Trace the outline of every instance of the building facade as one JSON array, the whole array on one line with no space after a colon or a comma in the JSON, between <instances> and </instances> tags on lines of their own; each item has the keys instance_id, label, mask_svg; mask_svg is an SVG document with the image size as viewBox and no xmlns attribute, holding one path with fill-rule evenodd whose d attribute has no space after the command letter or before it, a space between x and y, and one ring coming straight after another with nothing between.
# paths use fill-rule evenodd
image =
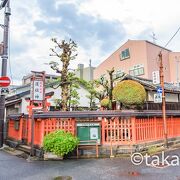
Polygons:
<instances>
[{"instance_id":1,"label":"building facade","mask_svg":"<svg viewBox=\"0 0 180 180\"><path fill-rule=\"evenodd\" d=\"M92 81L94 78L94 74L95 66L94 68L91 64L91 59L88 67L84 67L84 64L78 64L78 66L76 70L75 69L75 74L78 78L88 81Z\"/></svg>"},{"instance_id":2,"label":"building facade","mask_svg":"<svg viewBox=\"0 0 180 180\"><path fill-rule=\"evenodd\" d=\"M159 69L159 58L158 56L161 50L162 54L164 69L164 76L165 82L176 83L174 84L179 84L180 76L179 68L180 56L180 52L173 52L170 50L153 43L148 41L142 40L129 40L124 44L112 54L95 69L94 74L94 78L97 79L103 75L106 75L108 70L112 69L114 67L115 71L114 75L116 76L120 76L124 73L130 74L130 75L134 76L138 76L143 78L152 79L152 72L154 71L158 71Z\"/></svg>"},{"instance_id":3,"label":"building facade","mask_svg":"<svg viewBox=\"0 0 180 180\"><path fill-rule=\"evenodd\" d=\"M33 74L26 76L23 77L22 83L24 83L20 86L15 87L10 90L10 92L6 98L6 104L5 102L6 110L6 116L12 114L20 113L24 113L27 114L28 112L27 105L28 107L29 103L27 100L31 96L30 93L31 95L30 89L31 91L31 83L30 85L32 75ZM53 82L48 80L57 80L57 76L51 75L46 75L45 94L52 94L52 95L47 101L51 104L50 109L51 110L53 110L56 105L55 100L60 99L61 93L61 88L57 88L55 90L52 86L52 84L56 87L58 83L58 82L51 83ZM89 108L89 100L87 96L89 95L89 93L81 84L77 90L79 97L78 103L79 101L78 107L87 108Z\"/></svg>"}]
</instances>

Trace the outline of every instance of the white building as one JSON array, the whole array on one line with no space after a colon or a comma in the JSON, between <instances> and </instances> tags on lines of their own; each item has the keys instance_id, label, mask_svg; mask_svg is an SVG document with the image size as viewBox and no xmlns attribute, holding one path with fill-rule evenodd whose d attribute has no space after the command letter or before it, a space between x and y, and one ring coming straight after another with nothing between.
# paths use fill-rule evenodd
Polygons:
<instances>
[{"instance_id":1,"label":"white building","mask_svg":"<svg viewBox=\"0 0 180 180\"><path fill-rule=\"evenodd\" d=\"M13 88L12 88L10 92L6 98L6 105L5 103L6 109L6 115L20 113L28 113L27 108L27 107L29 104L29 103L26 98L30 98L30 90L31 86L30 85L30 81L31 75L29 75L24 77L23 78L23 85ZM60 99L61 93L61 89L59 88L55 89L51 87L49 82L48 84L48 81L46 81L45 89L45 93L46 95L50 94L52 95L50 99L47 101L51 103L50 110L54 109L55 105L55 99ZM78 107L88 108L89 106L89 99L87 98L88 92L83 86L80 86L80 87L77 91L79 95L80 99L79 98L79 103ZM52 75L46 75L49 77L45 80L52 79L56 79L59 77Z\"/></svg>"}]
</instances>

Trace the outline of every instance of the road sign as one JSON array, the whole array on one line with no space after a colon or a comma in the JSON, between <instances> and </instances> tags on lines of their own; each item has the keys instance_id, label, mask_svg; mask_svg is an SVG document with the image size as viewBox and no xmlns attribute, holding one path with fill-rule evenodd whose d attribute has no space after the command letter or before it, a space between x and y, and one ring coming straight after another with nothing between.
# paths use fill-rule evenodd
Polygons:
<instances>
[{"instance_id":1,"label":"road sign","mask_svg":"<svg viewBox=\"0 0 180 180\"><path fill-rule=\"evenodd\" d=\"M153 71L152 74L153 84L160 84L160 80L159 71Z\"/></svg>"},{"instance_id":2,"label":"road sign","mask_svg":"<svg viewBox=\"0 0 180 180\"><path fill-rule=\"evenodd\" d=\"M154 94L154 103L162 103L162 94L158 93Z\"/></svg>"},{"instance_id":3,"label":"road sign","mask_svg":"<svg viewBox=\"0 0 180 180\"><path fill-rule=\"evenodd\" d=\"M9 93L9 89L7 87L3 87L1 88L0 86L0 93L1 95L5 95Z\"/></svg>"},{"instance_id":4,"label":"road sign","mask_svg":"<svg viewBox=\"0 0 180 180\"><path fill-rule=\"evenodd\" d=\"M8 87L9 86L11 82L9 78L10 77L2 76L4 77L0 77L0 87Z\"/></svg>"},{"instance_id":5,"label":"road sign","mask_svg":"<svg viewBox=\"0 0 180 180\"><path fill-rule=\"evenodd\" d=\"M162 88L161 87L157 87L157 93L162 94Z\"/></svg>"}]
</instances>

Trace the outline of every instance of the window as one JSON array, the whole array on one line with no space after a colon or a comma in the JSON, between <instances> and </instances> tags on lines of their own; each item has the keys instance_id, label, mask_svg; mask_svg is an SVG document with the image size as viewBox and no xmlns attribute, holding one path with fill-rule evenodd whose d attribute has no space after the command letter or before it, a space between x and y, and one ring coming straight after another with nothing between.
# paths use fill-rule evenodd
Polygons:
<instances>
[{"instance_id":1,"label":"window","mask_svg":"<svg viewBox=\"0 0 180 180\"><path fill-rule=\"evenodd\" d=\"M129 70L129 74L132 76L137 76L144 75L144 66L142 65L136 65L131 69Z\"/></svg>"},{"instance_id":2,"label":"window","mask_svg":"<svg viewBox=\"0 0 180 180\"><path fill-rule=\"evenodd\" d=\"M130 56L129 47L127 50L126 48L123 52L122 50L120 57L121 55L121 60L123 60L131 57Z\"/></svg>"}]
</instances>

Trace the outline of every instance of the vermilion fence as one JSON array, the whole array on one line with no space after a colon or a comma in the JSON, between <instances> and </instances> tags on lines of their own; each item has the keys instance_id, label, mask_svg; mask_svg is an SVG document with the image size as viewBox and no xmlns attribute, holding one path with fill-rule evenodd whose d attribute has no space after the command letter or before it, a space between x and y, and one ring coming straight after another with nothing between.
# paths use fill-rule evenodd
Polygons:
<instances>
[{"instance_id":1,"label":"vermilion fence","mask_svg":"<svg viewBox=\"0 0 180 180\"><path fill-rule=\"evenodd\" d=\"M87 111L89 112L53 112L49 113L35 114L34 119L34 140L33 144L41 147L43 142L44 136L49 133L58 129L62 129L69 132L76 136L76 121L80 119L82 123L86 122L90 119L96 121L101 121L101 145L124 145L137 144L142 143L151 142L164 139L164 130L163 125L162 112L123 112L125 113L114 111L93 112ZM32 119L20 115L16 117L17 118L9 117L8 130L8 138L12 139L16 141L20 141L24 142L30 146L32 139L31 140L32 131L31 124ZM180 112L172 111L167 113L167 126L168 138L173 138L180 137Z\"/></svg>"},{"instance_id":2,"label":"vermilion fence","mask_svg":"<svg viewBox=\"0 0 180 180\"><path fill-rule=\"evenodd\" d=\"M159 117L145 117L141 118L135 117L116 117L108 120L103 118L102 122L102 144L107 145L111 144L116 145L134 144L141 143L149 142L153 141L162 140L164 137L163 119ZM167 118L167 126L168 138L171 138L180 137L180 117L174 117L172 116Z\"/></svg>"},{"instance_id":3,"label":"vermilion fence","mask_svg":"<svg viewBox=\"0 0 180 180\"><path fill-rule=\"evenodd\" d=\"M45 135L49 134L49 133L59 129L66 131L67 132L71 132L74 136L75 134L75 119L71 118L50 118L46 119L42 119L44 120L38 119L35 122L35 126L34 130L35 130L34 140L34 144L37 145L42 146L44 137Z\"/></svg>"},{"instance_id":4,"label":"vermilion fence","mask_svg":"<svg viewBox=\"0 0 180 180\"><path fill-rule=\"evenodd\" d=\"M126 143L132 142L132 122L131 118L123 117L122 118L116 117L117 118L106 119L106 118L102 120L102 144L111 144L111 143L115 145L124 144L128 144Z\"/></svg>"}]
</instances>

